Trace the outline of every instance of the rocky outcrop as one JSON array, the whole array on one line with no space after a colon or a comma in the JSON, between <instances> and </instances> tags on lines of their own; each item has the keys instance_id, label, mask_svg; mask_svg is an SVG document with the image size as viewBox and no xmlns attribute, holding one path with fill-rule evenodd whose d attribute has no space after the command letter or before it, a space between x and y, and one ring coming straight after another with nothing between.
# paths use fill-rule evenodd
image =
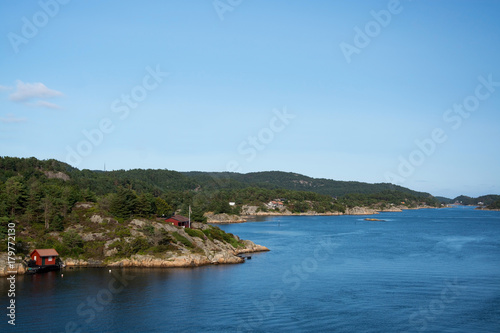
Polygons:
<instances>
[{"instance_id":1,"label":"rocky outcrop","mask_svg":"<svg viewBox=\"0 0 500 333\"><path fill-rule=\"evenodd\" d=\"M398 206L393 206L389 208L383 208L377 211L382 212L402 212L403 210L404 209L402 208ZM406 207L405 207L404 208L405 209L409 209Z\"/></svg>"},{"instance_id":2,"label":"rocky outcrop","mask_svg":"<svg viewBox=\"0 0 500 333\"><path fill-rule=\"evenodd\" d=\"M45 174L47 178L52 179L60 179L65 181L69 181L71 179L70 176L62 172L44 171L44 175Z\"/></svg>"},{"instance_id":3,"label":"rocky outcrop","mask_svg":"<svg viewBox=\"0 0 500 333\"><path fill-rule=\"evenodd\" d=\"M91 202L76 202L74 208L79 209L88 209L94 207L95 204Z\"/></svg>"},{"instance_id":4,"label":"rocky outcrop","mask_svg":"<svg viewBox=\"0 0 500 333\"><path fill-rule=\"evenodd\" d=\"M291 211L284 207L279 208L278 211L274 210L263 211L262 208L263 207L247 205L243 205L242 207L241 214L244 216L269 216L290 215L294 215Z\"/></svg>"},{"instance_id":5,"label":"rocky outcrop","mask_svg":"<svg viewBox=\"0 0 500 333\"><path fill-rule=\"evenodd\" d=\"M90 260L77 259L67 258L63 260L64 264L68 267L104 267L106 266L104 262L100 260L96 260L88 259Z\"/></svg>"},{"instance_id":6,"label":"rocky outcrop","mask_svg":"<svg viewBox=\"0 0 500 333\"><path fill-rule=\"evenodd\" d=\"M245 247L236 249L236 253L238 254L249 253L263 252L270 251L267 247L253 243L253 242L246 240L242 240L242 241L245 245Z\"/></svg>"},{"instance_id":7,"label":"rocky outcrop","mask_svg":"<svg viewBox=\"0 0 500 333\"><path fill-rule=\"evenodd\" d=\"M354 207L352 208L346 208L345 214L348 215L369 215L378 214L378 211L374 209L363 207Z\"/></svg>"},{"instance_id":8,"label":"rocky outcrop","mask_svg":"<svg viewBox=\"0 0 500 333\"><path fill-rule=\"evenodd\" d=\"M149 255L135 255L128 259L125 259L108 264L109 267L149 267L147 268L160 267L172 268L177 267L194 267L213 264L235 264L244 262L244 259L228 253L219 253L211 258L198 254L189 254L173 257L169 259L165 258L160 258Z\"/></svg>"},{"instance_id":9,"label":"rocky outcrop","mask_svg":"<svg viewBox=\"0 0 500 333\"><path fill-rule=\"evenodd\" d=\"M213 242L208 240L202 241L197 241L192 238L192 241L197 243L203 253L193 253L185 249L177 253L165 253L161 255L134 255L128 258L111 261L105 264L101 261L67 259L64 261L67 267L73 267L145 267L149 268L160 267L168 268L181 267L192 267L215 264L232 264L243 263L244 259L238 256L239 254L269 251L267 247L259 245L247 240L241 240L245 247L235 248L229 244L214 240Z\"/></svg>"},{"instance_id":10,"label":"rocky outcrop","mask_svg":"<svg viewBox=\"0 0 500 333\"><path fill-rule=\"evenodd\" d=\"M63 260L67 267L102 267L106 266L115 267L189 267L216 264L232 264L241 263L245 260L237 255L243 253L269 251L269 249L247 240L242 240L235 236L231 243L220 240L209 232L205 234L203 230L212 229L217 235L217 228L206 224L194 222L192 224L193 230L187 230L167 224L139 219L135 219L128 224L132 237L126 237L110 239L104 243L104 253L106 257L106 261L73 259L67 258ZM112 244L116 242L129 242L137 238L147 237L144 234L145 227L152 228L158 232L168 232L171 236L176 234L184 239L184 242L178 241L173 237L168 251L154 254L137 254L127 258L112 259L118 253L116 248L112 248Z\"/></svg>"},{"instance_id":11,"label":"rocky outcrop","mask_svg":"<svg viewBox=\"0 0 500 333\"><path fill-rule=\"evenodd\" d=\"M227 223L240 223L247 222L247 220L242 217L238 215L222 214L215 214L208 212L210 213L205 213L204 215L207 219L207 223L222 223L220 224Z\"/></svg>"},{"instance_id":12,"label":"rocky outcrop","mask_svg":"<svg viewBox=\"0 0 500 333\"><path fill-rule=\"evenodd\" d=\"M478 207L474 209L478 210L493 211L500 211L500 209L491 209L483 207Z\"/></svg>"},{"instance_id":13,"label":"rocky outcrop","mask_svg":"<svg viewBox=\"0 0 500 333\"><path fill-rule=\"evenodd\" d=\"M20 256L16 257L15 258L16 263L11 267L9 266L8 259L8 254L6 253L0 253L0 276L6 276L14 274L23 274L27 271L25 267L22 263L22 259Z\"/></svg>"}]
</instances>

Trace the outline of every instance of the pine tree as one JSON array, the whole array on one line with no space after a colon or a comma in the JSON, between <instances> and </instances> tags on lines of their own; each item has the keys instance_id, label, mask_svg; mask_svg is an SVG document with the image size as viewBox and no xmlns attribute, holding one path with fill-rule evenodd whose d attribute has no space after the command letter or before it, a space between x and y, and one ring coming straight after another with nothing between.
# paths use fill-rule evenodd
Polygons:
<instances>
[{"instance_id":1,"label":"pine tree","mask_svg":"<svg viewBox=\"0 0 500 333\"><path fill-rule=\"evenodd\" d=\"M26 191L24 186L22 182L22 178L18 176L9 178L6 182L5 189L7 198L7 206L11 216L14 217L24 209L26 204Z\"/></svg>"}]
</instances>

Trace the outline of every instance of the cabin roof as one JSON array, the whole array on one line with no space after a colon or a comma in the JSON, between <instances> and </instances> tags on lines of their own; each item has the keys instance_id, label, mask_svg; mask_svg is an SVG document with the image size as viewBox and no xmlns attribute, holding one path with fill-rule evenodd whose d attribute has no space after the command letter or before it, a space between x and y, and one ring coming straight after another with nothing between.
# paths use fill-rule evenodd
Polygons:
<instances>
[{"instance_id":1,"label":"cabin roof","mask_svg":"<svg viewBox=\"0 0 500 333\"><path fill-rule=\"evenodd\" d=\"M30 254L33 254L36 250L40 256L41 257L58 256L60 256L59 255L55 249L36 249Z\"/></svg>"},{"instance_id":2,"label":"cabin roof","mask_svg":"<svg viewBox=\"0 0 500 333\"><path fill-rule=\"evenodd\" d=\"M188 222L189 220L188 218L180 215L175 215L171 217L166 221L173 219L180 222Z\"/></svg>"}]
</instances>

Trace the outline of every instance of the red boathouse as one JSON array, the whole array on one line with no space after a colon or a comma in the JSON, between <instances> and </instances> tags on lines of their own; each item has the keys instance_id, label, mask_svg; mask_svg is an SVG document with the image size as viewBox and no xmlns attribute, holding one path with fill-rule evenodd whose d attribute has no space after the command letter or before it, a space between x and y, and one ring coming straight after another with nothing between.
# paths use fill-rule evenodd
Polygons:
<instances>
[{"instance_id":1,"label":"red boathouse","mask_svg":"<svg viewBox=\"0 0 500 333\"><path fill-rule=\"evenodd\" d=\"M30 255L31 259L34 260L37 266L47 266L56 265L56 260L59 255L55 249L35 249Z\"/></svg>"},{"instance_id":2,"label":"red boathouse","mask_svg":"<svg viewBox=\"0 0 500 333\"><path fill-rule=\"evenodd\" d=\"M187 228L190 228L190 222L188 218L180 215L175 215L165 220L165 222L170 223L176 226Z\"/></svg>"}]
</instances>

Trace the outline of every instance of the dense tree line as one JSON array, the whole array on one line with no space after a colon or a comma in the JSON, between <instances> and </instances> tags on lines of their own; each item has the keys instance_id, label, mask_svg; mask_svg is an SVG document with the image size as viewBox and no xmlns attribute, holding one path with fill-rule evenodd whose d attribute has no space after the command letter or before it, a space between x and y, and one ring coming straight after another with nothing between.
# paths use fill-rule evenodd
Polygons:
<instances>
[{"instance_id":1,"label":"dense tree line","mask_svg":"<svg viewBox=\"0 0 500 333\"><path fill-rule=\"evenodd\" d=\"M369 194L373 194L387 191L391 191L407 193L419 197L427 197L431 195L427 193L414 191L400 186L387 183L372 184L353 181L338 181L327 179L317 179L294 173L275 171L259 172L244 174L225 172L214 173L198 172L184 172L183 174L192 179L203 186L218 188L233 188L256 187L270 189L283 189L312 192L337 197L352 193Z\"/></svg>"},{"instance_id":2,"label":"dense tree line","mask_svg":"<svg viewBox=\"0 0 500 333\"><path fill-rule=\"evenodd\" d=\"M470 197L462 195L457 197L451 201L452 203L456 202L465 205L477 205L481 202L485 205L487 206L492 204L496 201L500 200L500 195L486 195L475 198Z\"/></svg>"},{"instance_id":3,"label":"dense tree line","mask_svg":"<svg viewBox=\"0 0 500 333\"><path fill-rule=\"evenodd\" d=\"M349 194L344 196L339 199L339 202L349 207L362 206L380 206L385 207L389 204L396 205L406 205L410 207L425 204L425 205L438 207L440 203L437 199L431 196L420 196L398 191L386 191L388 190L372 194Z\"/></svg>"},{"instance_id":4,"label":"dense tree line","mask_svg":"<svg viewBox=\"0 0 500 333\"><path fill-rule=\"evenodd\" d=\"M93 202L96 212L122 221L138 217L152 218L169 216L176 212L186 215L191 214L192 220L204 222L204 212L239 214L243 205L255 205L266 211L265 203L280 198L290 210L297 213L314 210L319 213L335 211L344 211L346 207L375 205L380 203L391 204L399 204L403 201L413 204L424 203L431 205L437 204L436 200L429 195L416 192L386 190L374 193L353 193L337 197L315 191L322 183L331 181L314 179L299 175L277 172L251 174L245 175L229 173L212 174L199 172L185 174L167 170L121 170L108 172L85 170L79 170L56 160L40 160L33 158L0 157L0 238L4 238L6 232L3 226L9 221L16 221L23 227L28 227L37 231L37 237L43 240L43 236L55 231L62 231L77 222L79 218L74 206L78 202ZM79 244L73 235L66 235L68 247L72 243ZM284 184L302 184L297 188L279 187L280 181ZM228 204L235 201L234 207ZM354 183L353 188L361 185ZM311 189L305 192L303 187Z\"/></svg>"},{"instance_id":5,"label":"dense tree line","mask_svg":"<svg viewBox=\"0 0 500 333\"><path fill-rule=\"evenodd\" d=\"M500 209L500 199L498 200L493 202L486 207L489 209Z\"/></svg>"}]
</instances>

